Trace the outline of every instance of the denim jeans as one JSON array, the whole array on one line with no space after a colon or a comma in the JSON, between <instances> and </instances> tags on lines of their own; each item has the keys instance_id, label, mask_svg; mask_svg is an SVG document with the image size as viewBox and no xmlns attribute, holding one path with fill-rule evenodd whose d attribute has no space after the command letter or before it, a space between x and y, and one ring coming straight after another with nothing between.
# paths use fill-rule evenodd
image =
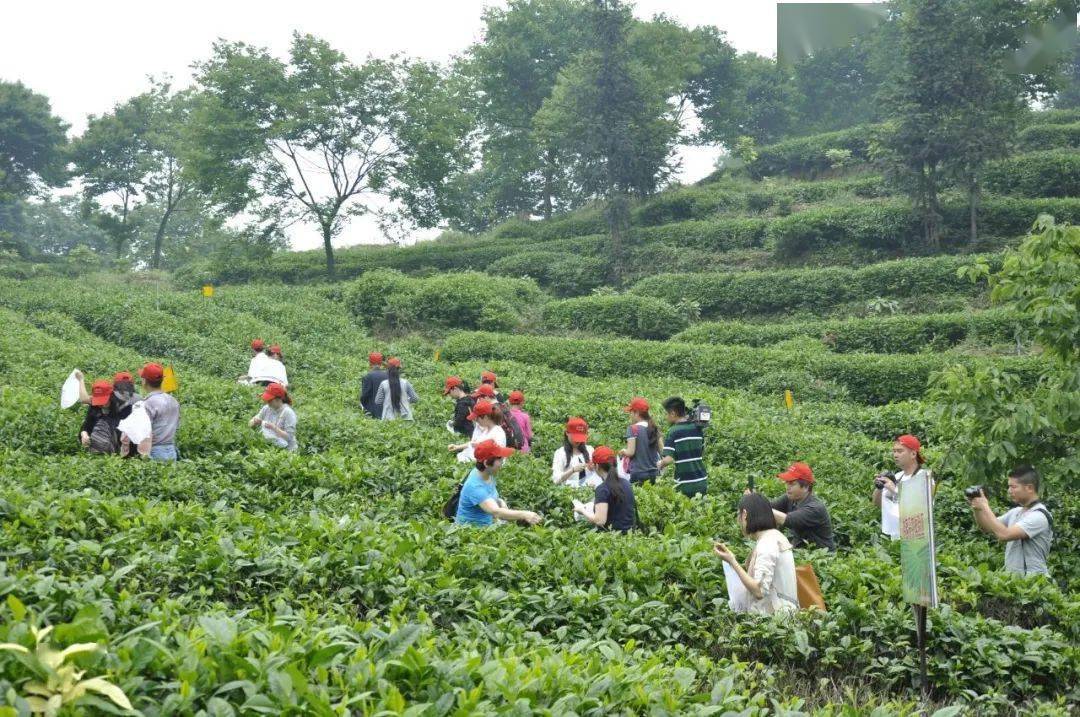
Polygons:
<instances>
[{"instance_id":1,"label":"denim jeans","mask_svg":"<svg viewBox=\"0 0 1080 717\"><path fill-rule=\"evenodd\" d=\"M168 462L173 462L177 460L177 453L175 444L167 444L163 445L156 445L152 446L149 455L150 460Z\"/></svg>"}]
</instances>

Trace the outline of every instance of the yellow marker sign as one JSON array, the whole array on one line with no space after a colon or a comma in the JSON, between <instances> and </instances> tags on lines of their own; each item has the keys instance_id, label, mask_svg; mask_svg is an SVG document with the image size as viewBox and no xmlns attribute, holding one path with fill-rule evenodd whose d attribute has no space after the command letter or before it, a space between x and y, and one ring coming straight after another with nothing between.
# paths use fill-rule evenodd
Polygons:
<instances>
[{"instance_id":1,"label":"yellow marker sign","mask_svg":"<svg viewBox=\"0 0 1080 717\"><path fill-rule=\"evenodd\" d=\"M784 393L784 401L786 406L789 410L793 409L794 403L793 394L790 389L786 389Z\"/></svg>"},{"instance_id":2,"label":"yellow marker sign","mask_svg":"<svg viewBox=\"0 0 1080 717\"><path fill-rule=\"evenodd\" d=\"M164 368L161 389L163 391L169 393L175 392L178 388L178 382L173 368L171 365Z\"/></svg>"},{"instance_id":3,"label":"yellow marker sign","mask_svg":"<svg viewBox=\"0 0 1080 717\"><path fill-rule=\"evenodd\" d=\"M214 291L214 287L209 284L202 286L202 296L209 298L213 297Z\"/></svg>"},{"instance_id":4,"label":"yellow marker sign","mask_svg":"<svg viewBox=\"0 0 1080 717\"><path fill-rule=\"evenodd\" d=\"M436 349L435 353L434 354L434 361L437 362L440 360L441 353L441 349Z\"/></svg>"}]
</instances>

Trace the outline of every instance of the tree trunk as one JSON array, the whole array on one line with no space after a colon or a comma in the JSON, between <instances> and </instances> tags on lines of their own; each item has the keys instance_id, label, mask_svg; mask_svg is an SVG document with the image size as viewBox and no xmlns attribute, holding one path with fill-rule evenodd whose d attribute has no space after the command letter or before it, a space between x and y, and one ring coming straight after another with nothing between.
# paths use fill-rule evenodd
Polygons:
<instances>
[{"instance_id":1,"label":"tree trunk","mask_svg":"<svg viewBox=\"0 0 1080 717\"><path fill-rule=\"evenodd\" d=\"M174 208L174 206L168 206L163 214L158 227L155 233L154 247L154 251L151 264L151 269L158 269L161 265L162 250L163 240L166 228Z\"/></svg>"},{"instance_id":2,"label":"tree trunk","mask_svg":"<svg viewBox=\"0 0 1080 717\"><path fill-rule=\"evenodd\" d=\"M617 286L621 280L623 269L623 249L625 234L628 222L628 200L623 192L614 189L611 194L608 202L607 215L610 233L611 264L610 277Z\"/></svg>"},{"instance_id":3,"label":"tree trunk","mask_svg":"<svg viewBox=\"0 0 1080 717\"><path fill-rule=\"evenodd\" d=\"M332 226L328 224L323 224L322 229L324 248L326 257L327 275L329 280L333 281L336 277L335 263L332 244Z\"/></svg>"},{"instance_id":4,"label":"tree trunk","mask_svg":"<svg viewBox=\"0 0 1080 717\"><path fill-rule=\"evenodd\" d=\"M543 187L543 211L544 219L547 220L551 218L553 211L553 204L552 200L554 179L553 175L554 171L554 150L548 149L545 154L544 184Z\"/></svg>"},{"instance_id":5,"label":"tree trunk","mask_svg":"<svg viewBox=\"0 0 1080 717\"><path fill-rule=\"evenodd\" d=\"M925 168L925 228L926 240L931 249L937 252L940 247L940 208L936 176L936 165L928 162Z\"/></svg>"},{"instance_id":6,"label":"tree trunk","mask_svg":"<svg viewBox=\"0 0 1080 717\"><path fill-rule=\"evenodd\" d=\"M978 239L977 212L979 202L980 188L975 175L971 174L969 178L969 207L970 213L969 217L970 223L970 241L973 245Z\"/></svg>"}]
</instances>

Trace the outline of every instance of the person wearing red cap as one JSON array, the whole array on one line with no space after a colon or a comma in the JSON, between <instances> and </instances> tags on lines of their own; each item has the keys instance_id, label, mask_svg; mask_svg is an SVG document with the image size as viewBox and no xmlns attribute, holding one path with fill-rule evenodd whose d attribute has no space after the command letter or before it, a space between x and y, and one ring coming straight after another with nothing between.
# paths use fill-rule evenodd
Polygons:
<instances>
[{"instance_id":1,"label":"person wearing red cap","mask_svg":"<svg viewBox=\"0 0 1080 717\"><path fill-rule=\"evenodd\" d=\"M117 427L120 419L112 407L113 386L108 380L98 380L93 383L89 396L89 407L80 430L79 438L82 446L92 453L111 454L120 452L120 436Z\"/></svg>"},{"instance_id":2,"label":"person wearing red cap","mask_svg":"<svg viewBox=\"0 0 1080 717\"><path fill-rule=\"evenodd\" d=\"M495 442L498 446L506 447L506 435L500 424L501 420L497 407L492 402L485 399L479 399L476 403L467 418L474 423L473 433L469 442L449 445L448 449L452 452L457 452L457 461L468 463L474 462L474 447L488 440Z\"/></svg>"},{"instance_id":3,"label":"person wearing red cap","mask_svg":"<svg viewBox=\"0 0 1080 717\"><path fill-rule=\"evenodd\" d=\"M273 344L267 349L267 353L269 357L283 363L283 355L282 351L281 346L277 344Z\"/></svg>"},{"instance_id":4,"label":"person wearing red cap","mask_svg":"<svg viewBox=\"0 0 1080 717\"><path fill-rule=\"evenodd\" d=\"M446 378L444 388L443 395L451 397L455 402L454 416L447 424L447 429L451 432L466 436L471 438L473 430L473 424L468 417L472 410L476 400L470 394L469 387L460 377L451 376Z\"/></svg>"},{"instance_id":5,"label":"person wearing red cap","mask_svg":"<svg viewBox=\"0 0 1080 717\"><path fill-rule=\"evenodd\" d=\"M490 526L497 519L504 521L522 521L529 525L535 525L542 521L541 516L531 511L509 509L499 496L494 477L500 470L506 458L515 453L514 449L502 446L492 440L483 440L473 447L473 458L475 465L462 485L460 490L455 518L456 523L465 525Z\"/></svg>"},{"instance_id":6,"label":"person wearing red cap","mask_svg":"<svg viewBox=\"0 0 1080 717\"><path fill-rule=\"evenodd\" d=\"M164 376L164 369L159 363L146 363L138 374L142 380L142 391L145 398L142 405L151 421L151 438L149 456L151 460L174 462L178 457L175 440L180 420L180 406L176 399L171 395L162 391L161 387Z\"/></svg>"},{"instance_id":7,"label":"person wearing red cap","mask_svg":"<svg viewBox=\"0 0 1080 717\"><path fill-rule=\"evenodd\" d=\"M279 383L269 383L261 397L265 404L248 425L260 428L265 439L276 446L291 451L296 451L298 447L296 437L297 416L292 406L292 400L285 387Z\"/></svg>"},{"instance_id":8,"label":"person wearing red cap","mask_svg":"<svg viewBox=\"0 0 1080 717\"><path fill-rule=\"evenodd\" d=\"M382 418L383 408L381 404L375 402L375 398L381 384L388 378L388 374L383 365L384 358L380 352L370 352L369 357L369 372L362 377L360 396L361 407L366 414L374 418Z\"/></svg>"},{"instance_id":9,"label":"person wearing red cap","mask_svg":"<svg viewBox=\"0 0 1080 717\"><path fill-rule=\"evenodd\" d=\"M563 445L555 451L552 461L552 482L556 485L563 485L574 488L598 486L602 480L591 466L593 452L593 448L587 444L589 427L586 421L579 417L571 417L565 425Z\"/></svg>"},{"instance_id":10,"label":"person wearing red cap","mask_svg":"<svg viewBox=\"0 0 1080 717\"><path fill-rule=\"evenodd\" d=\"M590 466L602 480L595 488L591 511L587 505L575 502L574 511L596 526L598 530L615 530L625 534L636 526L636 503L632 485L628 480L619 476L617 469L617 458L613 450L606 446L598 446L593 452Z\"/></svg>"},{"instance_id":11,"label":"person wearing red cap","mask_svg":"<svg viewBox=\"0 0 1080 717\"><path fill-rule=\"evenodd\" d=\"M623 410L630 414L631 422L626 431L627 445L619 452L620 456L629 460L628 472L631 483L636 484L655 481L659 473L661 454L664 448L658 427L650 415L650 405L644 398L636 397Z\"/></svg>"},{"instance_id":12,"label":"person wearing red cap","mask_svg":"<svg viewBox=\"0 0 1080 717\"><path fill-rule=\"evenodd\" d=\"M878 475L875 479L875 487L872 495L873 503L881 508L881 532L893 539L900 539L899 499L903 484L920 474L925 474L933 489L933 478L931 472L924 466L925 462L921 450L921 443L915 435L906 434L898 437L892 447L892 457L899 470L892 476L887 472Z\"/></svg>"},{"instance_id":13,"label":"person wearing red cap","mask_svg":"<svg viewBox=\"0 0 1080 717\"><path fill-rule=\"evenodd\" d=\"M786 528L792 537L792 545L796 548L805 546L825 548L831 552L836 550L831 520L826 505L813 494L815 479L812 469L805 462L795 462L777 477L786 484L786 494L770 502L773 510L777 526Z\"/></svg>"},{"instance_id":14,"label":"person wearing red cap","mask_svg":"<svg viewBox=\"0 0 1080 717\"><path fill-rule=\"evenodd\" d=\"M493 392L492 397L495 402L501 404L507 402L498 389L498 380L496 374L490 371L483 371L481 374L480 386L486 385L491 386Z\"/></svg>"},{"instance_id":15,"label":"person wearing red cap","mask_svg":"<svg viewBox=\"0 0 1080 717\"><path fill-rule=\"evenodd\" d=\"M252 340L250 346L254 356L263 353L265 349L265 342L261 338L257 338Z\"/></svg>"},{"instance_id":16,"label":"person wearing red cap","mask_svg":"<svg viewBox=\"0 0 1080 717\"><path fill-rule=\"evenodd\" d=\"M406 420L413 420L412 406L420 400L410 381L401 377L401 360L392 356L387 362L387 379L382 382L376 392L374 403L382 406L382 412L379 417L383 420L392 420L400 418Z\"/></svg>"},{"instance_id":17,"label":"person wearing red cap","mask_svg":"<svg viewBox=\"0 0 1080 717\"><path fill-rule=\"evenodd\" d=\"M510 420L515 421L520 431L522 443L520 450L523 453L529 453L533 432L531 417L523 408L525 400L523 392L516 390L511 392L508 397L508 401L509 407L508 412Z\"/></svg>"}]
</instances>

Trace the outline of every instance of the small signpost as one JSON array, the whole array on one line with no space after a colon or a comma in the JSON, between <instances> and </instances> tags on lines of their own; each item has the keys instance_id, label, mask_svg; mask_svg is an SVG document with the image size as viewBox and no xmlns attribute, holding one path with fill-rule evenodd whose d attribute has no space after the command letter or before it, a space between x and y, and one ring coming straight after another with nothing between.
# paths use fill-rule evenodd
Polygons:
<instances>
[{"instance_id":1,"label":"small signpost","mask_svg":"<svg viewBox=\"0 0 1080 717\"><path fill-rule=\"evenodd\" d=\"M208 298L212 298L214 294L214 288L211 284L207 284L202 287L202 296Z\"/></svg>"},{"instance_id":2,"label":"small signpost","mask_svg":"<svg viewBox=\"0 0 1080 717\"><path fill-rule=\"evenodd\" d=\"M915 476L903 482L899 500L902 581L904 601L913 605L915 614L918 646L920 657L920 674L923 693L929 693L926 659L926 641L927 609L938 607L938 595L936 585L936 555L934 535L932 489L929 474L925 471L919 471Z\"/></svg>"},{"instance_id":3,"label":"small signpost","mask_svg":"<svg viewBox=\"0 0 1080 717\"><path fill-rule=\"evenodd\" d=\"M789 389L785 389L784 393L784 397L785 405L788 410L793 410L794 405L793 392Z\"/></svg>"}]
</instances>

